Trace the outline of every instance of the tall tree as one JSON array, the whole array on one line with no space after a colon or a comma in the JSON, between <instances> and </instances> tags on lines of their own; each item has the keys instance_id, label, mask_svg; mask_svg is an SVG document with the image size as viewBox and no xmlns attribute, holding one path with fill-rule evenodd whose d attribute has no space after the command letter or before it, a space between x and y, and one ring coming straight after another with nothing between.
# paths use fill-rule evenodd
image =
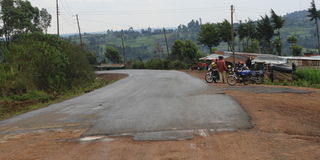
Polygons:
<instances>
[{"instance_id":1,"label":"tall tree","mask_svg":"<svg viewBox=\"0 0 320 160\"><path fill-rule=\"evenodd\" d=\"M207 23L208 24L201 25L200 31L198 35L198 41L202 44L206 45L209 48L210 52L211 54L212 52L212 47L217 46L220 44L221 40L220 36L219 27L218 28L217 24L213 24Z\"/></svg>"},{"instance_id":2,"label":"tall tree","mask_svg":"<svg viewBox=\"0 0 320 160\"><path fill-rule=\"evenodd\" d=\"M9 41L12 35L22 33L29 33L37 31L41 31L40 27L39 26L39 10L37 7L33 7L29 1L25 0L2 0L0 3L1 10L0 11L0 20L2 21L3 25L4 26L0 29L2 30L0 33L2 33L5 38L6 42L10 42Z\"/></svg>"},{"instance_id":3,"label":"tall tree","mask_svg":"<svg viewBox=\"0 0 320 160\"><path fill-rule=\"evenodd\" d=\"M42 9L40 12L40 21L39 19L40 23L40 26L43 31L47 34L47 31L48 29L51 25L52 16L50 15L46 9Z\"/></svg>"},{"instance_id":4,"label":"tall tree","mask_svg":"<svg viewBox=\"0 0 320 160\"><path fill-rule=\"evenodd\" d=\"M320 45L319 32L318 19L320 19L320 14L316 7L315 2L316 1L312 0L311 5L311 6L308 10L309 14L308 17L310 17L310 21L314 21L316 26L317 38L318 43L317 44L318 52L320 55Z\"/></svg>"},{"instance_id":5,"label":"tall tree","mask_svg":"<svg viewBox=\"0 0 320 160\"><path fill-rule=\"evenodd\" d=\"M245 39L245 42L243 44L243 50L246 50L249 46L250 45L251 45L253 41L256 37L256 28L255 23L251 20L250 19L248 20L244 23L240 23L239 27L238 27L237 31L240 41L244 41ZM251 44L248 43L250 42Z\"/></svg>"},{"instance_id":6,"label":"tall tree","mask_svg":"<svg viewBox=\"0 0 320 160\"><path fill-rule=\"evenodd\" d=\"M227 43L229 52L231 49L232 34L231 31L231 24L226 20L222 21L224 22L218 24L220 32L220 36L222 41Z\"/></svg>"},{"instance_id":7,"label":"tall tree","mask_svg":"<svg viewBox=\"0 0 320 160\"><path fill-rule=\"evenodd\" d=\"M265 53L272 53L271 39L273 38L274 34L274 29L271 23L271 22L270 18L266 15L265 16L260 18L262 19L258 21L257 24L257 38L259 39L262 46L262 51Z\"/></svg>"},{"instance_id":8,"label":"tall tree","mask_svg":"<svg viewBox=\"0 0 320 160\"><path fill-rule=\"evenodd\" d=\"M277 42L277 46L276 49L279 55L281 55L282 50L282 46L281 37L280 30L283 26L285 21L282 17L277 15L274 11L275 10L271 9L271 21L273 24L274 29L277 30L278 40L274 41Z\"/></svg>"}]
</instances>

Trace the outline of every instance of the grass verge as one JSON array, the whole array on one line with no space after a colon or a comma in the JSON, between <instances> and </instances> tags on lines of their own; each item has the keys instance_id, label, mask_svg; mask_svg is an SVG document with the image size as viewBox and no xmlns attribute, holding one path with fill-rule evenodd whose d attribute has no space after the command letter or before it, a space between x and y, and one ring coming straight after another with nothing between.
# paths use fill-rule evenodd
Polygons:
<instances>
[{"instance_id":1,"label":"grass verge","mask_svg":"<svg viewBox=\"0 0 320 160\"><path fill-rule=\"evenodd\" d=\"M59 94L54 96L41 91L32 91L22 95L17 95L10 97L0 97L0 120L2 120L21 114L38 109L46 107L52 104L58 103L84 94L94 90L111 84L123 78L127 77L127 75L121 74L106 74L97 76L95 82L83 87L76 88Z\"/></svg>"}]
</instances>

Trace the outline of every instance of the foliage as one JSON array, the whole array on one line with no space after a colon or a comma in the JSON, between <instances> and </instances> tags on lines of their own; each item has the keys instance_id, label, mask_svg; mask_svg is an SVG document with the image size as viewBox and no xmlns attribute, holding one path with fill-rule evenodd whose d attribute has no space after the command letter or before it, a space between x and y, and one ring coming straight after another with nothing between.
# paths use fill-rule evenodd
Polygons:
<instances>
[{"instance_id":1,"label":"foliage","mask_svg":"<svg viewBox=\"0 0 320 160\"><path fill-rule=\"evenodd\" d=\"M309 14L308 17L310 17L310 21L314 21L316 26L317 39L318 41L317 46L319 54L320 54L320 46L319 31L318 21L320 18L320 13L317 9L315 3L315 2L316 1L312 0L311 4L311 8L308 9Z\"/></svg>"},{"instance_id":2,"label":"foliage","mask_svg":"<svg viewBox=\"0 0 320 160\"><path fill-rule=\"evenodd\" d=\"M217 24L213 24L207 23L208 24L201 25L200 31L198 35L198 41L202 44L206 45L209 48L210 52L211 54L212 52L212 47L217 46L219 45L221 41L220 34L219 26Z\"/></svg>"},{"instance_id":3,"label":"foliage","mask_svg":"<svg viewBox=\"0 0 320 160\"><path fill-rule=\"evenodd\" d=\"M273 45L273 46L280 57L282 50L281 52L282 48L282 43L280 38L275 38L272 43Z\"/></svg>"},{"instance_id":4,"label":"foliage","mask_svg":"<svg viewBox=\"0 0 320 160\"><path fill-rule=\"evenodd\" d=\"M271 21L273 25L273 28L279 32L277 32L278 38L276 38L273 42L273 43L278 54L279 55L281 55L282 51L282 43L281 38L280 29L283 28L285 20L280 16L277 15L273 9L271 11Z\"/></svg>"},{"instance_id":5,"label":"foliage","mask_svg":"<svg viewBox=\"0 0 320 160\"><path fill-rule=\"evenodd\" d=\"M242 42L243 51L246 52L248 52L248 50L252 51L252 49L248 49L253 47L250 47L254 45L253 42L256 37L256 27L255 23L251 20L250 19L244 23L240 22L237 32L238 32L238 37L241 42L240 43ZM260 49L256 50L258 52L259 50ZM254 53L256 52L252 52L250 53ZM249 43L250 41L251 43L251 44Z\"/></svg>"},{"instance_id":6,"label":"foliage","mask_svg":"<svg viewBox=\"0 0 320 160\"><path fill-rule=\"evenodd\" d=\"M182 61L187 63L191 63L197 59L201 57L201 55L196 45L190 40L185 41L177 40L173 45L171 51L170 60L175 60Z\"/></svg>"},{"instance_id":7,"label":"foliage","mask_svg":"<svg viewBox=\"0 0 320 160\"><path fill-rule=\"evenodd\" d=\"M145 69L145 65L143 61L134 61L132 65L132 68L135 69Z\"/></svg>"},{"instance_id":8,"label":"foliage","mask_svg":"<svg viewBox=\"0 0 320 160\"><path fill-rule=\"evenodd\" d=\"M318 85L320 88L320 70L314 69L310 69L310 68L308 69L299 69L296 71L294 76L295 80L300 81L305 81L310 85Z\"/></svg>"},{"instance_id":9,"label":"foliage","mask_svg":"<svg viewBox=\"0 0 320 160\"><path fill-rule=\"evenodd\" d=\"M220 32L220 36L222 41L227 43L228 45L228 50L231 50L232 37L231 28L231 24L226 20L222 21L224 22L218 24Z\"/></svg>"},{"instance_id":10,"label":"foliage","mask_svg":"<svg viewBox=\"0 0 320 160\"><path fill-rule=\"evenodd\" d=\"M37 31L41 31L40 15L40 11L37 7L33 7L29 1L21 0L2 0L0 3L1 10L0 11L0 20L1 20L3 24L2 28L0 28L0 36L4 36L6 43L10 41L11 36L22 33L31 33Z\"/></svg>"},{"instance_id":11,"label":"foliage","mask_svg":"<svg viewBox=\"0 0 320 160\"><path fill-rule=\"evenodd\" d=\"M303 48L301 46L294 44L291 46L292 54L294 56L301 56L302 54L302 52Z\"/></svg>"},{"instance_id":12,"label":"foliage","mask_svg":"<svg viewBox=\"0 0 320 160\"><path fill-rule=\"evenodd\" d=\"M173 45L171 49L171 52L170 59L177 60L182 59L184 50L184 42L180 40L176 40Z\"/></svg>"},{"instance_id":13,"label":"foliage","mask_svg":"<svg viewBox=\"0 0 320 160\"><path fill-rule=\"evenodd\" d=\"M120 55L120 52L116 49L112 47L106 47L106 51L105 54L106 58L107 58L113 63L122 63L122 59Z\"/></svg>"},{"instance_id":14,"label":"foliage","mask_svg":"<svg viewBox=\"0 0 320 160\"><path fill-rule=\"evenodd\" d=\"M23 34L14 36L10 45L5 51L5 56L4 63L1 63L0 68L1 79L0 81L1 85L0 95L5 96L9 96L15 94L21 95L30 91L39 90L52 93L63 91L78 86L86 85L87 83L91 83L94 79L94 75L92 67L89 65L86 53L81 47L73 45L58 38L58 37L50 35L45 35L41 33L35 33L33 34Z\"/></svg>"},{"instance_id":15,"label":"foliage","mask_svg":"<svg viewBox=\"0 0 320 160\"><path fill-rule=\"evenodd\" d=\"M40 27L47 35L47 31L48 29L51 25L52 16L50 15L46 9L42 9L39 14L40 14L40 20L39 18Z\"/></svg>"},{"instance_id":16,"label":"foliage","mask_svg":"<svg viewBox=\"0 0 320 160\"><path fill-rule=\"evenodd\" d=\"M53 96L46 93L42 91L30 91L21 95L13 95L9 98L15 101L19 101L32 100L37 100L35 101L40 102L42 103L47 102L53 99L54 98Z\"/></svg>"},{"instance_id":17,"label":"foliage","mask_svg":"<svg viewBox=\"0 0 320 160\"><path fill-rule=\"evenodd\" d=\"M255 40L253 40L251 44L248 46L244 48L244 52L249 53L259 53L260 51L259 45L259 41Z\"/></svg>"},{"instance_id":18,"label":"foliage","mask_svg":"<svg viewBox=\"0 0 320 160\"><path fill-rule=\"evenodd\" d=\"M271 22L270 18L266 15L265 16L260 18L262 19L258 21L257 24L257 37L260 41L263 54L264 53L272 53L271 40L273 38L274 34L274 29L271 23Z\"/></svg>"},{"instance_id":19,"label":"foliage","mask_svg":"<svg viewBox=\"0 0 320 160\"><path fill-rule=\"evenodd\" d=\"M169 61L171 60L161 59L152 59L145 62L141 61L134 61L132 67L134 69L160 69L164 70L173 69L187 69L188 67L189 66L185 63L181 61L177 60Z\"/></svg>"},{"instance_id":20,"label":"foliage","mask_svg":"<svg viewBox=\"0 0 320 160\"><path fill-rule=\"evenodd\" d=\"M287 41L290 45L295 44L297 43L297 39L296 36L292 35L288 37L287 40Z\"/></svg>"}]
</instances>

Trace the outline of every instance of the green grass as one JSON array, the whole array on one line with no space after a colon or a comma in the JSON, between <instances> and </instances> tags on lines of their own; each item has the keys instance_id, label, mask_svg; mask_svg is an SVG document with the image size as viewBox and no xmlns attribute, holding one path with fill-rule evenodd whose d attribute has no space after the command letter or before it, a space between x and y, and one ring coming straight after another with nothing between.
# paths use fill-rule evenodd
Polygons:
<instances>
[{"instance_id":1,"label":"green grass","mask_svg":"<svg viewBox=\"0 0 320 160\"><path fill-rule=\"evenodd\" d=\"M320 88L320 70L307 68L308 69L301 69L297 70L294 76L294 81L292 82L286 82L288 81L281 82L277 82L265 81L264 84L273 85L293 86L300 87L316 88Z\"/></svg>"},{"instance_id":2,"label":"green grass","mask_svg":"<svg viewBox=\"0 0 320 160\"><path fill-rule=\"evenodd\" d=\"M26 93L22 95L17 95L9 97L0 97L0 120L6 119L14 116L28 112L34 110L46 107L52 104L58 103L84 94L88 92L102 87L113 83L121 79L117 79L108 81L98 78L97 78L95 82L82 87L75 88L59 94L60 95L54 96L53 96L41 91L33 91ZM17 106L13 108L10 108L10 106L4 106L7 104L13 104ZM32 103L31 105L23 106L18 106L23 103ZM3 107L1 104L2 103Z\"/></svg>"}]
</instances>

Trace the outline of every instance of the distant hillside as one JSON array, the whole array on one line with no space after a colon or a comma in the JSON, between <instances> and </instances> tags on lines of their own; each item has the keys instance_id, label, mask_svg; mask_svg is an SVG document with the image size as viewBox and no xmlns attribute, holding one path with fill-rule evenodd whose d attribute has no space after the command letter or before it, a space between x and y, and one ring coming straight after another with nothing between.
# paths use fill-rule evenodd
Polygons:
<instances>
[{"instance_id":1,"label":"distant hillside","mask_svg":"<svg viewBox=\"0 0 320 160\"><path fill-rule=\"evenodd\" d=\"M165 41L162 29L143 29L138 31L131 28L124 31L127 59L149 59L155 57L166 57ZM284 53L289 53L289 44L285 41L289 35L295 35L298 39L298 45L302 45L305 49L311 49L316 48L315 24L309 20L308 12L305 10L291 13L284 15L285 23L284 27L281 30L281 34L283 45L283 49ZM84 42L89 50L96 53L100 60L104 60L104 48L107 46L111 46L117 48L122 52L121 41L121 32L109 30L104 33L88 33L84 35ZM176 28L167 29L167 35L170 48L175 40L192 40L197 44L197 35L200 28L200 22L193 20L186 25L181 25ZM66 37L70 42L79 43L79 39L77 35ZM206 55L208 52L207 48L199 44L199 49ZM218 48L220 50L227 50L226 44L222 43ZM236 44L236 49L239 49L238 44Z\"/></svg>"}]
</instances>

